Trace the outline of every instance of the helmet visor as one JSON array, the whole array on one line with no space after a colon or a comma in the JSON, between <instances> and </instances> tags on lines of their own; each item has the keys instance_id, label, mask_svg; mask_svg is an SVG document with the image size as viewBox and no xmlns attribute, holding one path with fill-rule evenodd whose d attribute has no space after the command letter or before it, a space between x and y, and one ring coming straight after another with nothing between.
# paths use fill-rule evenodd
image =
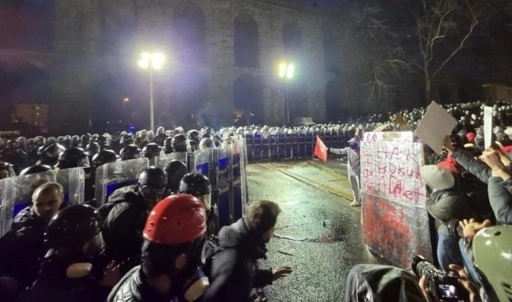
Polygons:
<instances>
[{"instance_id":1,"label":"helmet visor","mask_svg":"<svg viewBox=\"0 0 512 302\"><path fill-rule=\"evenodd\" d=\"M103 253L105 249L105 245L101 232L99 232L99 233L89 240L83 245L83 253L88 257L92 257Z\"/></svg>"},{"instance_id":2,"label":"helmet visor","mask_svg":"<svg viewBox=\"0 0 512 302\"><path fill-rule=\"evenodd\" d=\"M211 193L207 193L209 194L198 195L197 198L202 202L205 207L205 208L207 211L211 209Z\"/></svg>"}]
</instances>

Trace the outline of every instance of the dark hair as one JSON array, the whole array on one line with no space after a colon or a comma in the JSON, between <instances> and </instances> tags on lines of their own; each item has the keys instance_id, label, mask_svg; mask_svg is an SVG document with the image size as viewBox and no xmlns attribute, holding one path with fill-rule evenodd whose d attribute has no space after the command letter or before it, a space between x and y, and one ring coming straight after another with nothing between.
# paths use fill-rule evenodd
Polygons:
<instances>
[{"instance_id":1,"label":"dark hair","mask_svg":"<svg viewBox=\"0 0 512 302\"><path fill-rule=\"evenodd\" d=\"M277 221L277 218L281 211L278 205L274 202L265 200L251 202L247 210L246 219L250 227L255 231L262 234L274 227Z\"/></svg>"}]
</instances>

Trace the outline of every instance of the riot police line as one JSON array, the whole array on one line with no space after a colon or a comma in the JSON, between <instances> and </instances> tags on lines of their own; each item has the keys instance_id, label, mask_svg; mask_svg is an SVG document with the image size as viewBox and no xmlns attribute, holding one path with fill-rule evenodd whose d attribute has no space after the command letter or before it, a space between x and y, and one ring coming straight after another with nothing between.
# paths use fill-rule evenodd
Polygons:
<instances>
[{"instance_id":1,"label":"riot police line","mask_svg":"<svg viewBox=\"0 0 512 302\"><path fill-rule=\"evenodd\" d=\"M355 126L347 128L340 125L327 125L322 127L317 126L294 128L272 128L264 127L260 129L257 128L251 131L245 131L244 136L246 141L248 161L266 161L297 160L310 159L315 145L316 137L320 137L325 144L334 148L343 148L348 146L348 142L354 135L356 130Z\"/></svg>"},{"instance_id":2,"label":"riot police line","mask_svg":"<svg viewBox=\"0 0 512 302\"><path fill-rule=\"evenodd\" d=\"M210 181L212 189L211 200L212 207L217 213L217 230L223 226L228 225L241 217L248 199L246 172L247 156L244 138L240 136L217 148L209 148L197 150L190 152L175 152L167 154L161 150L159 155L152 158L139 158L121 161L116 161L104 164L98 167L93 171L86 167L60 169L58 168L43 172L8 177L0 180L0 237L8 232L17 213L31 204L31 195L38 186L46 182L57 182L63 186L64 194L64 206L80 204L92 204L98 208L107 202L109 196L117 189L136 184L138 175L149 167L154 166L164 169L169 163L178 161L184 163L188 173L199 173L207 177ZM86 182L90 179L94 180L94 202L86 199Z\"/></svg>"}]
</instances>

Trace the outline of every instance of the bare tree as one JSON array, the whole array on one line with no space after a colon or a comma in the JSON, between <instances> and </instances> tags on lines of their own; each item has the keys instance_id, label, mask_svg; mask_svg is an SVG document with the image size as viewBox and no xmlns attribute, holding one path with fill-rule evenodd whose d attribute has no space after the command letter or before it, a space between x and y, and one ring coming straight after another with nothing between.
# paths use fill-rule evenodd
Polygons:
<instances>
[{"instance_id":1,"label":"bare tree","mask_svg":"<svg viewBox=\"0 0 512 302\"><path fill-rule=\"evenodd\" d=\"M418 13L415 18L415 29L411 35L417 39L418 49L402 53L406 61L416 68L423 74L425 83L425 101L427 104L432 100L431 95L432 81L455 56L463 49L467 42L474 33L477 26L485 20L491 17L497 13L503 1L483 0L421 0Z\"/></svg>"},{"instance_id":2,"label":"bare tree","mask_svg":"<svg viewBox=\"0 0 512 302\"><path fill-rule=\"evenodd\" d=\"M390 23L385 17L385 13L379 6L366 6L364 7L357 7L352 11L349 21L349 32L357 46L358 53L357 60L358 67L362 70L364 81L361 85L369 90L367 96L369 102L373 103L382 101L393 96L394 92L397 88L397 78L399 78L402 70L407 67L408 63L399 58L399 54L403 52L399 42L399 35L394 32Z\"/></svg>"}]
</instances>

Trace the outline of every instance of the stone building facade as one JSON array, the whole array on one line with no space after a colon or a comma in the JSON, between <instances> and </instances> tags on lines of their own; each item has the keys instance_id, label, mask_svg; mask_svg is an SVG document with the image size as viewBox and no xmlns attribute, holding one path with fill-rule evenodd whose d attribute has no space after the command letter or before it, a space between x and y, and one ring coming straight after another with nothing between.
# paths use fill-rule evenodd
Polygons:
<instances>
[{"instance_id":1,"label":"stone building facade","mask_svg":"<svg viewBox=\"0 0 512 302\"><path fill-rule=\"evenodd\" d=\"M235 110L253 113L256 121L272 124L283 124L285 120L285 83L277 75L277 64L283 60L292 61L296 68L295 77L286 84L291 116L309 116L319 123L327 119L326 99L333 103L342 101L335 96L326 97L326 88L331 86L340 62L338 33L341 23L338 17L312 7L309 8L275 0L49 0L18 0L19 6L0 6L0 26L9 30L0 32L0 79L4 84L11 81L0 93L0 101L19 103L37 101L50 104L50 132L84 132L91 123L115 117L133 119L147 126L149 81L146 73L136 67L137 57L142 50L159 50L167 54L168 59L163 70L154 74L156 121L170 127L170 122L185 123L183 117L192 115L211 106L229 122ZM16 81L17 75L32 74L32 81ZM37 16L25 25L26 16ZM122 102L123 98L130 98L129 105Z\"/></svg>"}]
</instances>

